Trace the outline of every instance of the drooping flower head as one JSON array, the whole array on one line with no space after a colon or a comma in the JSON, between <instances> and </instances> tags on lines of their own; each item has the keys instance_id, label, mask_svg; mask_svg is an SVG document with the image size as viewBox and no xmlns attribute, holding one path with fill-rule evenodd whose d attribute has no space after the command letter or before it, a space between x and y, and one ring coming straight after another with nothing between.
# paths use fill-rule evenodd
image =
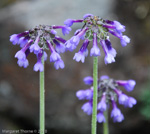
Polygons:
<instances>
[{"instance_id":1,"label":"drooping flower head","mask_svg":"<svg viewBox=\"0 0 150 134\"><path fill-rule=\"evenodd\" d=\"M127 107L132 108L136 103L136 99L135 99L132 97L127 96L124 92L119 89L119 86L123 86L127 91L130 89L134 90L133 89L136 83L134 80L126 80L128 81L122 80L115 80L105 75L103 76L101 76L99 80L98 78L98 98L97 113L97 120L99 123L104 122L105 122L104 112L112 105L112 108L111 115L110 115L114 122L122 122L124 119L124 117L120 110L117 106L117 100L120 105L124 105L124 107ZM82 106L82 110L89 115L93 114L92 113L93 97L93 87L90 88L85 90L83 90L83 89L76 92L76 96L77 96L79 100L89 100ZM93 83L93 78L90 76L88 76L84 78L84 80L85 84L92 85ZM131 88L126 88L126 87L130 87ZM129 86L126 86L127 85Z\"/></svg>"},{"instance_id":2,"label":"drooping flower head","mask_svg":"<svg viewBox=\"0 0 150 134\"><path fill-rule=\"evenodd\" d=\"M90 51L90 56L99 56L101 55L99 47L99 45L103 48L105 55L105 59L104 57L105 64L109 64L110 63L115 62L116 52L117 51L113 48L109 39L109 33L119 38L122 46L124 47L125 46L130 42L130 38L125 35L122 34L122 32L125 32L125 26L121 24L117 21L104 20L98 16L95 16L91 14L86 14L82 17L84 18L79 20L71 19L67 19L64 23L65 25L70 27L71 26L75 23L83 23L83 27L75 32L74 36L65 43L67 50L72 51L77 47L81 39L84 40L83 44L80 49L78 53L76 53L73 59L77 61L77 62L81 61L83 63L85 59L85 58L88 54L88 49L87 49L90 42L94 43Z\"/></svg>"},{"instance_id":3,"label":"drooping flower head","mask_svg":"<svg viewBox=\"0 0 150 134\"><path fill-rule=\"evenodd\" d=\"M66 26L57 26L53 25L53 26L44 25L40 25L28 31L22 32L24 33L14 34L10 36L10 40L13 44L14 45L20 45L21 49L16 53L15 58L19 59L18 60L18 62L17 62L20 67L22 67L26 68L29 64L27 57L29 53L34 53L37 57L37 62L34 66L34 71L43 71L42 56L44 56L44 61L47 60L47 53L44 51L49 49L51 52L50 58L50 62L54 62L55 69L64 68L64 63L62 59L61 58L60 53L61 53L65 52L66 48L64 44L67 41L62 38L56 35L58 33L53 29L62 29L62 32L64 35L69 33L71 30L71 28Z\"/></svg>"}]
</instances>

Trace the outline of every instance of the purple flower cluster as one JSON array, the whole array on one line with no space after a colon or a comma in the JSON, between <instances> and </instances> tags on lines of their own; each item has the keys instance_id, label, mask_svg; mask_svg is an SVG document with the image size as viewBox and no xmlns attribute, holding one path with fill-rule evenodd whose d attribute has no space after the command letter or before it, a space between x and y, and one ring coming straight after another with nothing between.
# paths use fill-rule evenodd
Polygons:
<instances>
[{"instance_id":1,"label":"purple flower cluster","mask_svg":"<svg viewBox=\"0 0 150 134\"><path fill-rule=\"evenodd\" d=\"M93 41L93 45L90 51L90 56L99 56L101 55L100 50L98 46L98 42L103 49L105 54L105 59L104 57L105 64L109 64L110 63L115 62L116 52L117 51L113 48L109 39L109 35L108 34L110 33L115 36L119 38L122 46L124 47L125 46L130 42L130 38L125 35L122 34L122 32L125 32L125 26L116 21L105 20L97 16L95 16L91 14L85 14L81 20L67 19L64 23L65 25L70 27L71 25L72 27L73 23L79 23L83 22L84 24L82 28L83 29L79 29L75 32L74 36L65 43L67 50L72 51L76 48L79 43L81 39L84 40L83 44L80 49L79 52L74 55L73 59L77 61L77 62L81 61L83 63L85 59L85 58L88 54L88 50L87 48L90 42Z\"/></svg>"},{"instance_id":2,"label":"purple flower cluster","mask_svg":"<svg viewBox=\"0 0 150 134\"><path fill-rule=\"evenodd\" d=\"M98 112L97 116L97 120L99 123L104 122L105 122L104 112L109 108L109 104L112 104L111 118L113 118L113 121L116 122L120 122L125 119L124 118L124 117L120 110L117 106L117 102L116 102L118 99L119 104L123 105L126 107L132 108L136 103L136 100L132 97L128 96L121 91L118 87L118 86L122 86L126 89L125 90L129 92L133 90L136 83L134 80L116 80L112 79L107 76L101 76L99 80L98 81L98 103L97 108ZM85 90L81 90L77 91L76 96L77 96L79 100L89 100L82 106L82 110L89 115L93 114L92 113L93 93L93 87L90 88ZM90 85L94 84L93 83L93 78L90 76L86 77L84 79L85 84Z\"/></svg>"},{"instance_id":3,"label":"purple flower cluster","mask_svg":"<svg viewBox=\"0 0 150 134\"><path fill-rule=\"evenodd\" d=\"M26 68L29 64L29 62L27 58L28 55L33 52L37 57L37 62L34 66L34 71L43 71L44 68L42 62L42 57L44 57L44 61L48 60L47 59L47 53L44 51L48 49L51 51L50 60L50 62L54 62L55 69L64 68L64 63L62 59L61 58L60 53L61 53L65 52L66 48L64 44L67 41L62 38L56 35L58 33L53 29L62 29L62 32L64 35L69 33L71 30L71 28L66 26L56 26L40 25L28 31L22 32L24 33L14 34L10 36L10 41L11 41L13 45L20 45L21 49L15 54L15 58L19 59L18 60L18 62L17 62L20 67L22 67Z\"/></svg>"}]
</instances>

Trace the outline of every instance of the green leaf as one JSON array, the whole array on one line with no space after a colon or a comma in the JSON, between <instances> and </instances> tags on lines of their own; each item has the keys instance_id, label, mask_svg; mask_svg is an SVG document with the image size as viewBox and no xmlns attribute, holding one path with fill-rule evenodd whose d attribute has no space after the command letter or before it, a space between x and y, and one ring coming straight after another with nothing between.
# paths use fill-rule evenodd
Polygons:
<instances>
[{"instance_id":1,"label":"green leaf","mask_svg":"<svg viewBox=\"0 0 150 134\"><path fill-rule=\"evenodd\" d=\"M87 31L85 37L88 38L91 36L91 31Z\"/></svg>"},{"instance_id":2,"label":"green leaf","mask_svg":"<svg viewBox=\"0 0 150 134\"><path fill-rule=\"evenodd\" d=\"M93 40L93 35L92 35L88 38L90 42L91 41Z\"/></svg>"},{"instance_id":3,"label":"green leaf","mask_svg":"<svg viewBox=\"0 0 150 134\"><path fill-rule=\"evenodd\" d=\"M100 39L98 37L97 39L97 43L100 43Z\"/></svg>"}]
</instances>

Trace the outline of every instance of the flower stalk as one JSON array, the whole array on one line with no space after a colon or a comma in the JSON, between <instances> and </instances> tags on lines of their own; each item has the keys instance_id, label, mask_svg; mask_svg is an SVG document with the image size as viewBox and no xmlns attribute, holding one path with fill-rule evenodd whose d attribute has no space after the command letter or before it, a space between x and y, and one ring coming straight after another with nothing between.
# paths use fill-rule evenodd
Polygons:
<instances>
[{"instance_id":1,"label":"flower stalk","mask_svg":"<svg viewBox=\"0 0 150 134\"><path fill-rule=\"evenodd\" d=\"M109 134L109 130L108 117L108 111L107 109L104 113L105 118L105 122L103 122L103 134Z\"/></svg>"},{"instance_id":2,"label":"flower stalk","mask_svg":"<svg viewBox=\"0 0 150 134\"><path fill-rule=\"evenodd\" d=\"M92 134L96 134L96 133L97 129L96 131L97 127L97 89L98 85L97 87L98 75L98 57L94 57L93 60L93 89L94 87L93 96L93 105L92 120Z\"/></svg>"},{"instance_id":3,"label":"flower stalk","mask_svg":"<svg viewBox=\"0 0 150 134\"><path fill-rule=\"evenodd\" d=\"M40 134L44 134L45 132L44 133L45 129L45 91L44 76L44 54L42 57L43 71L38 73L40 74L40 80L40 82L39 80L40 84L40 99L39 97L40 101L40 107L39 105L40 109L40 125L39 123L40 127Z\"/></svg>"}]
</instances>

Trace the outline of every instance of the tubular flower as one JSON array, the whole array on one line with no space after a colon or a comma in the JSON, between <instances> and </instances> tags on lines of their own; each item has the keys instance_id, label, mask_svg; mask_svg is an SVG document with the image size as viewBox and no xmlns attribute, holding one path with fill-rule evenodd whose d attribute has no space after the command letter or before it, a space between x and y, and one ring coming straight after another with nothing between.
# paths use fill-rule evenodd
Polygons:
<instances>
[{"instance_id":1,"label":"tubular flower","mask_svg":"<svg viewBox=\"0 0 150 134\"><path fill-rule=\"evenodd\" d=\"M117 100L120 105L124 105L124 107L128 107L131 108L137 103L135 98L128 96L121 91L118 87L120 86L124 86L124 87L126 90L126 86L123 85L126 82L122 80L115 80L111 78L110 78L106 75L103 76L101 76L99 80L98 78L98 96L97 115L97 121L100 123L105 122L104 112L112 105L112 109L110 117L114 119L112 120L115 122L122 122L124 119L124 117L120 110L117 106ZM92 114L93 96L93 87L90 88L85 90L83 90L83 89L76 92L76 96L77 96L79 100L88 100L82 107L81 109L90 116ZM86 83L84 84L92 85L93 83L93 79L91 76L87 76L82 80ZM134 83L134 86L131 84L132 86L132 91L133 89L135 85L135 81L133 80L130 82L132 80L128 80L127 83ZM124 82L122 85L120 83L120 82Z\"/></svg>"},{"instance_id":2,"label":"tubular flower","mask_svg":"<svg viewBox=\"0 0 150 134\"><path fill-rule=\"evenodd\" d=\"M122 46L124 46L123 47L127 45L127 43L130 43L130 38L125 35L122 34L122 32L125 32L125 26L120 23L121 22L115 21L105 20L99 17L100 16L95 16L91 14L85 14L82 19L77 20L73 19L67 19L64 23L65 25L70 27L71 26L75 23L83 23L83 27L75 32L75 35L65 43L67 50L72 51L76 48L79 43L81 39L86 41L86 43L84 42L80 49L78 53L76 53L73 59L77 61L77 62L81 61L83 63L85 59L85 55L83 51L85 50L87 51L88 46L90 42L93 42L93 46L91 48L90 52L90 56L99 56L101 55L100 50L98 44L102 47L105 54L105 56L104 60L105 64L109 64L113 62L115 62L116 52L116 51L113 47L112 49L111 43L109 39L109 33L119 38ZM88 54L87 52L87 54L86 57Z\"/></svg>"},{"instance_id":3,"label":"tubular flower","mask_svg":"<svg viewBox=\"0 0 150 134\"><path fill-rule=\"evenodd\" d=\"M69 33L71 30L71 28L64 25L65 26L57 26L53 25L53 26L44 25L40 25L28 31L22 32L24 33L14 34L10 36L10 41L11 41L13 45L20 45L21 49L15 54L15 58L19 59L18 60L18 62L17 62L20 67L24 67L25 68L29 65L29 61L27 59L28 54L30 53L34 53L37 57L37 62L34 66L34 71L43 71L42 58L43 55L44 57L44 61L46 61L47 57L45 50L49 49L51 52L50 58L50 62L54 62L54 66L56 69L63 68L64 68L64 63L59 53L61 53L65 52L66 48L64 44L67 41L62 38L56 35L58 33L53 29L62 29L62 32L64 35Z\"/></svg>"}]
</instances>

